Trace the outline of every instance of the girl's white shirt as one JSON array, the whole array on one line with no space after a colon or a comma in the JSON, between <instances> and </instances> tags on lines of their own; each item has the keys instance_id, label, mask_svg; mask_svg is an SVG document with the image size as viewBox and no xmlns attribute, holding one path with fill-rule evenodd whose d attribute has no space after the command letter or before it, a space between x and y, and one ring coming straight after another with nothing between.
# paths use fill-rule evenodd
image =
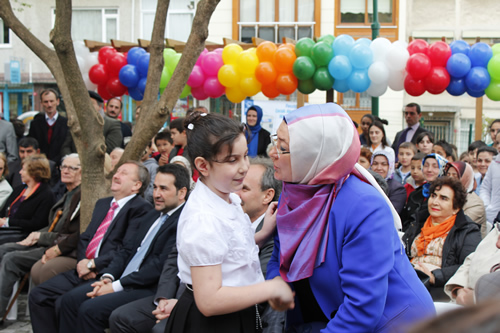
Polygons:
<instances>
[{"instance_id":1,"label":"girl's white shirt","mask_svg":"<svg viewBox=\"0 0 500 333\"><path fill-rule=\"evenodd\" d=\"M177 233L177 238L179 278L183 283L192 284L190 266L204 266L221 265L222 275L222 286L244 286L258 283L264 281L258 256L259 250L254 238L254 234L249 217L242 211L241 200L238 195L231 193L230 198L231 204L225 201L209 189L202 181L198 180L194 190L190 195L179 218Z\"/></svg>"}]
</instances>

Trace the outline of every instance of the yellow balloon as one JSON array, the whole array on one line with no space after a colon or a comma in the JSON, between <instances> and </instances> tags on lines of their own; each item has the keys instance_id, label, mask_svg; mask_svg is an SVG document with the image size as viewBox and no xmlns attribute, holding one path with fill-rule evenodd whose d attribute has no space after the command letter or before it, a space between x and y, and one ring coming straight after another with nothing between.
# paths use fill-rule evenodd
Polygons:
<instances>
[{"instance_id":1,"label":"yellow balloon","mask_svg":"<svg viewBox=\"0 0 500 333\"><path fill-rule=\"evenodd\" d=\"M241 91L248 96L253 96L260 92L262 87L261 83L257 80L255 76L246 76L241 78L240 85Z\"/></svg>"},{"instance_id":2,"label":"yellow balloon","mask_svg":"<svg viewBox=\"0 0 500 333\"><path fill-rule=\"evenodd\" d=\"M229 101L230 101L233 103L239 103L243 101L246 97L246 96L241 90L239 87L234 87L230 88L226 88L225 94Z\"/></svg>"},{"instance_id":3,"label":"yellow balloon","mask_svg":"<svg viewBox=\"0 0 500 333\"><path fill-rule=\"evenodd\" d=\"M224 64L236 64L238 56L243 50L241 46L237 44L228 44L230 45L226 45L223 49L222 56Z\"/></svg>"},{"instance_id":4,"label":"yellow balloon","mask_svg":"<svg viewBox=\"0 0 500 333\"><path fill-rule=\"evenodd\" d=\"M223 86L228 87L233 87L239 84L240 80L240 76L234 65L228 64L223 66L219 69L218 73L218 77L219 81Z\"/></svg>"},{"instance_id":5,"label":"yellow balloon","mask_svg":"<svg viewBox=\"0 0 500 333\"><path fill-rule=\"evenodd\" d=\"M238 55L237 64L237 69L242 73L248 75L254 75L256 67L259 65L259 60L256 54L256 53L253 52L249 50L245 50Z\"/></svg>"}]
</instances>

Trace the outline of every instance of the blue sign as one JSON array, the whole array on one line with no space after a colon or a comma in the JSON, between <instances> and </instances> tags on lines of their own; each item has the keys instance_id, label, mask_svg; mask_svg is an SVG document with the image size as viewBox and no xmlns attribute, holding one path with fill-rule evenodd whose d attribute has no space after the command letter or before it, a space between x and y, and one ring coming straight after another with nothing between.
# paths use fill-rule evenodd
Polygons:
<instances>
[{"instance_id":1,"label":"blue sign","mask_svg":"<svg viewBox=\"0 0 500 333\"><path fill-rule=\"evenodd\" d=\"M21 69L20 62L16 60L11 60L10 63L10 79L11 83L21 83Z\"/></svg>"}]
</instances>

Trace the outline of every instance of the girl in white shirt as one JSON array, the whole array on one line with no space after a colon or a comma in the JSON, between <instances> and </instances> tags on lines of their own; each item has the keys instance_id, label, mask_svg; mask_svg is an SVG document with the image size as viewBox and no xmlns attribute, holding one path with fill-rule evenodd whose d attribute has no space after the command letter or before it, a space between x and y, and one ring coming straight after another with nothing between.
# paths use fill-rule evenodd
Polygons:
<instances>
[{"instance_id":1,"label":"girl in white shirt","mask_svg":"<svg viewBox=\"0 0 500 333\"><path fill-rule=\"evenodd\" d=\"M244 127L229 118L216 114L203 114L196 112L188 117L185 122L188 142L186 147L192 163L199 172L200 178L181 215L178 224L177 239L179 276L182 282L187 284L187 288L175 306L167 323L166 332L232 332L257 332L260 327L260 317L255 305L268 300L275 309L283 311L294 306L292 291L281 279L263 280L258 255L258 250L249 218L242 210L240 197L233 193L240 190L249 167ZM273 216L271 208L266 215Z\"/></svg>"},{"instance_id":2,"label":"girl in white shirt","mask_svg":"<svg viewBox=\"0 0 500 333\"><path fill-rule=\"evenodd\" d=\"M368 143L370 150L372 153L380 150L384 150L393 155L395 155L394 151L389 145L387 141L384 127L382 123L378 121L374 121L369 129L369 139L370 139Z\"/></svg>"}]
</instances>

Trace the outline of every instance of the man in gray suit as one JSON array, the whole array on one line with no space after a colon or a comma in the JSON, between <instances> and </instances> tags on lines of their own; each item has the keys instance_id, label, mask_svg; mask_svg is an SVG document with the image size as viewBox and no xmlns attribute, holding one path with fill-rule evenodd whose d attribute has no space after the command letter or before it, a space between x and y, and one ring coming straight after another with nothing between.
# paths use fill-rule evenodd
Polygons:
<instances>
[{"instance_id":1,"label":"man in gray suit","mask_svg":"<svg viewBox=\"0 0 500 333\"><path fill-rule=\"evenodd\" d=\"M6 155L8 163L16 161L18 159L17 152L17 142L13 124L2 119L0 119L0 152L2 152Z\"/></svg>"}]
</instances>

